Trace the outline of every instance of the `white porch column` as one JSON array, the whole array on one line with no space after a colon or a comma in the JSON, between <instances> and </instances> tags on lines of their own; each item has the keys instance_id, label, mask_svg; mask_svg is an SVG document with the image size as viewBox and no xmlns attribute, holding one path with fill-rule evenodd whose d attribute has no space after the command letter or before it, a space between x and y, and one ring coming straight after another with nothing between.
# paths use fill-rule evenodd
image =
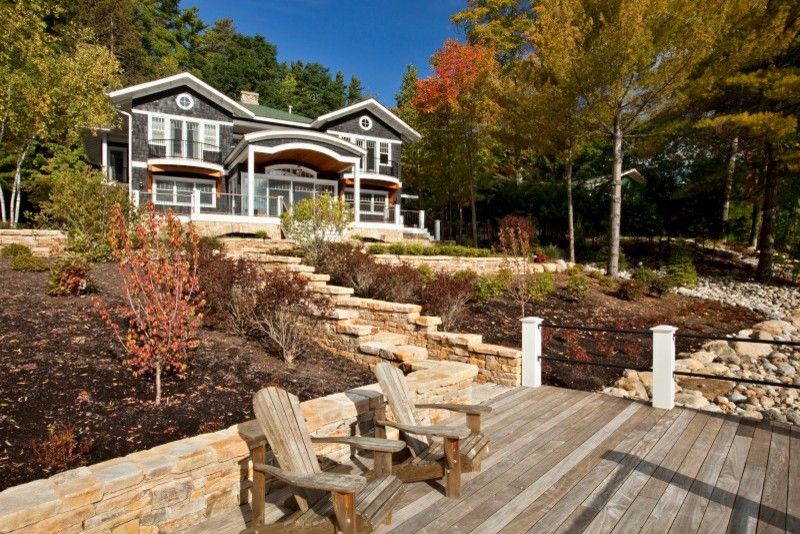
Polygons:
<instances>
[{"instance_id":1,"label":"white porch column","mask_svg":"<svg viewBox=\"0 0 800 534\"><path fill-rule=\"evenodd\" d=\"M360 221L360 161L355 164L353 173L354 175L354 219L356 223Z\"/></svg>"},{"instance_id":2,"label":"white porch column","mask_svg":"<svg viewBox=\"0 0 800 534\"><path fill-rule=\"evenodd\" d=\"M437 242L441 240L441 221L438 219L435 220L434 229L434 240L437 241Z\"/></svg>"},{"instance_id":3,"label":"white porch column","mask_svg":"<svg viewBox=\"0 0 800 534\"><path fill-rule=\"evenodd\" d=\"M394 224L399 225L403 224L401 213L401 207L399 203L394 204Z\"/></svg>"},{"instance_id":4,"label":"white porch column","mask_svg":"<svg viewBox=\"0 0 800 534\"><path fill-rule=\"evenodd\" d=\"M651 328L653 334L652 343L653 357L652 368L653 372L652 381L652 407L663 409L674 409L675 395L675 384L673 378L673 374L675 366L675 333L677 328L667 325L661 325Z\"/></svg>"},{"instance_id":5,"label":"white porch column","mask_svg":"<svg viewBox=\"0 0 800 534\"><path fill-rule=\"evenodd\" d=\"M424 230L425 226L425 211L423 210L419 210L419 228Z\"/></svg>"},{"instance_id":6,"label":"white porch column","mask_svg":"<svg viewBox=\"0 0 800 534\"><path fill-rule=\"evenodd\" d=\"M102 142L101 166L106 179L108 179L108 136L107 132L102 132L101 138Z\"/></svg>"},{"instance_id":7,"label":"white porch column","mask_svg":"<svg viewBox=\"0 0 800 534\"><path fill-rule=\"evenodd\" d=\"M201 191L198 189L194 189L192 196L192 215L196 215L200 214Z\"/></svg>"},{"instance_id":8,"label":"white porch column","mask_svg":"<svg viewBox=\"0 0 800 534\"><path fill-rule=\"evenodd\" d=\"M540 358L542 354L541 331L541 325L544 319L537 317L526 317L521 320L522 324L522 350L521 373L521 385L528 387L541 387L541 362Z\"/></svg>"},{"instance_id":9,"label":"white porch column","mask_svg":"<svg viewBox=\"0 0 800 534\"><path fill-rule=\"evenodd\" d=\"M250 217L254 216L254 198L255 194L254 179L254 150L252 146L248 146L248 189L247 193L248 201L248 214Z\"/></svg>"}]
</instances>

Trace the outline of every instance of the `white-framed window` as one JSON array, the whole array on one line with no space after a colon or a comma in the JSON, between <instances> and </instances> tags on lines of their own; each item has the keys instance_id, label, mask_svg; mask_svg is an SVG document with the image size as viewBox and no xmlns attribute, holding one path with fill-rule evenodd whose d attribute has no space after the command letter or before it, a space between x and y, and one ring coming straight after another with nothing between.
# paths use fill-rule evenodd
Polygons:
<instances>
[{"instance_id":1,"label":"white-framed window","mask_svg":"<svg viewBox=\"0 0 800 534\"><path fill-rule=\"evenodd\" d=\"M149 142L153 144L165 145L167 136L166 133L166 119L160 116L150 115L150 129Z\"/></svg>"},{"instance_id":2,"label":"white-framed window","mask_svg":"<svg viewBox=\"0 0 800 534\"><path fill-rule=\"evenodd\" d=\"M108 163L106 171L107 177L112 180L125 183L127 182L127 172L128 168L127 161L127 149L123 147L109 146L108 149Z\"/></svg>"},{"instance_id":3,"label":"white-framed window","mask_svg":"<svg viewBox=\"0 0 800 534\"><path fill-rule=\"evenodd\" d=\"M366 143L366 148L367 152L366 159L366 170L369 172L373 172L377 169L376 158L376 145L375 141L367 140Z\"/></svg>"},{"instance_id":4,"label":"white-framed window","mask_svg":"<svg viewBox=\"0 0 800 534\"><path fill-rule=\"evenodd\" d=\"M204 123L203 128L203 136L204 150L208 151L217 152L219 151L219 126L216 124L208 123Z\"/></svg>"},{"instance_id":5,"label":"white-framed window","mask_svg":"<svg viewBox=\"0 0 800 534\"><path fill-rule=\"evenodd\" d=\"M179 108L183 110L187 110L191 109L194 105L194 100L190 94L186 93L180 93L176 98L176 103Z\"/></svg>"},{"instance_id":6,"label":"white-framed window","mask_svg":"<svg viewBox=\"0 0 800 534\"><path fill-rule=\"evenodd\" d=\"M201 206L212 207L216 206L215 184L203 181L184 178L162 177L154 177L153 199L155 204L161 204L181 206L191 206L193 197L195 191L200 191L200 202Z\"/></svg>"},{"instance_id":7,"label":"white-framed window","mask_svg":"<svg viewBox=\"0 0 800 534\"><path fill-rule=\"evenodd\" d=\"M379 163L382 165L390 165L389 156L389 142L379 142Z\"/></svg>"},{"instance_id":8,"label":"white-framed window","mask_svg":"<svg viewBox=\"0 0 800 534\"><path fill-rule=\"evenodd\" d=\"M373 125L372 119L370 117L366 116L362 116L359 120L359 125L363 130L367 131L371 129Z\"/></svg>"},{"instance_id":9,"label":"white-framed window","mask_svg":"<svg viewBox=\"0 0 800 534\"><path fill-rule=\"evenodd\" d=\"M385 214L388 207L388 192L384 191L370 190L364 190L362 189L360 193L360 212L370 214ZM354 190L351 188L347 188L344 193L345 201L352 204L354 201Z\"/></svg>"}]
</instances>

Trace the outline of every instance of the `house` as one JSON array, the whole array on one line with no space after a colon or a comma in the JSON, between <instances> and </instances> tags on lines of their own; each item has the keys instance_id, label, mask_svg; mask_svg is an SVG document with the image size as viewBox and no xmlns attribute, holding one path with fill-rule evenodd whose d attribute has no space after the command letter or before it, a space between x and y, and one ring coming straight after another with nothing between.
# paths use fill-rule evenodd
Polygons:
<instances>
[{"instance_id":1,"label":"house","mask_svg":"<svg viewBox=\"0 0 800 534\"><path fill-rule=\"evenodd\" d=\"M265 231L272 237L280 236L280 215L302 199L328 193L349 202L354 209L353 234L392 242L408 237L429 237L423 212L403 211L401 204L402 178L400 158L403 145L420 139L420 134L374 98L313 118L260 105L258 93L242 91L240 101L236 101L191 74L183 73L109 92L109 97L124 119L118 129L104 129L86 141L89 155L115 182L126 184L135 203L151 201L160 209L170 209L181 218L195 222L204 234Z\"/></svg>"}]
</instances>

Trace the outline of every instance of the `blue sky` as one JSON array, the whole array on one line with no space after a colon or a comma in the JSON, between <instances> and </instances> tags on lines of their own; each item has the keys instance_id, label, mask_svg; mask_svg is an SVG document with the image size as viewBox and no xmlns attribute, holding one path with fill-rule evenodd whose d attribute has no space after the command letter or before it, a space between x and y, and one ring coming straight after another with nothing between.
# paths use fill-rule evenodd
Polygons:
<instances>
[{"instance_id":1,"label":"blue sky","mask_svg":"<svg viewBox=\"0 0 800 534\"><path fill-rule=\"evenodd\" d=\"M183 0L182 7L197 6L201 17L208 24L219 18L230 17L239 31L248 34L260 33L277 46L280 61L299 60L310 62L317 61L328 67L332 73L342 71L348 80L352 73L360 77L367 91L387 105L394 105L394 97L407 64L411 63L417 66L422 77L430 73L429 58L447 38L461 38L463 33L450 22L449 17L465 5L465 0Z\"/></svg>"}]
</instances>

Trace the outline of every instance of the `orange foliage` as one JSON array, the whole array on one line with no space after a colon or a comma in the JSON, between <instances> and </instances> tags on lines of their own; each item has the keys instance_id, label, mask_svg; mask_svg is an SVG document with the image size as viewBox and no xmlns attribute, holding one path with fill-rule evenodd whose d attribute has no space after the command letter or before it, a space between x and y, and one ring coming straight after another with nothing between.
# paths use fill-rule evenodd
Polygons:
<instances>
[{"instance_id":1,"label":"orange foliage","mask_svg":"<svg viewBox=\"0 0 800 534\"><path fill-rule=\"evenodd\" d=\"M445 110L461 113L471 97L485 89L485 85L490 84L496 75L498 69L494 52L491 48L478 44L463 44L448 39L444 44L443 49L435 53L431 60L434 71L434 75L416 82L417 93L414 102L415 108L424 113L428 113Z\"/></svg>"},{"instance_id":2,"label":"orange foliage","mask_svg":"<svg viewBox=\"0 0 800 534\"><path fill-rule=\"evenodd\" d=\"M199 344L196 337L202 316L200 311L205 304L200 293L197 272L199 238L192 226L185 232L180 221L170 213L158 215L150 202L141 220L131 230L118 204L114 209L111 221L111 237L114 258L119 264L126 299L125 305L116 308L114 318L101 300L94 301L103 318L130 356L127 361L137 376L153 370L156 382L156 405L161 401L161 371L171 369L182 375L187 367L188 352Z\"/></svg>"}]
</instances>

